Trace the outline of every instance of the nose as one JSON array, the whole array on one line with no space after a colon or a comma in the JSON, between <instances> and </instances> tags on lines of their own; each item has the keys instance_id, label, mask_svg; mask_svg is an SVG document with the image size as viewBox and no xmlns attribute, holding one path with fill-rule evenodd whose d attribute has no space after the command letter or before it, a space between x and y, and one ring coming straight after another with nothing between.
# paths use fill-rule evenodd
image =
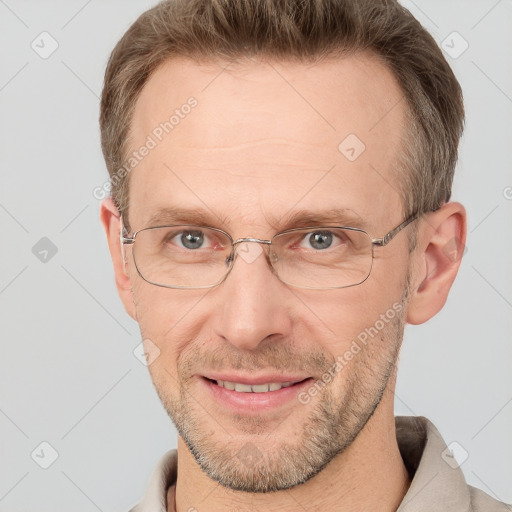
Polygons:
<instances>
[{"instance_id":1,"label":"nose","mask_svg":"<svg viewBox=\"0 0 512 512\"><path fill-rule=\"evenodd\" d=\"M238 246L233 266L226 278L215 290L218 308L215 313L215 333L228 342L240 349L254 350L265 340L272 336L290 336L292 322L287 304L290 299L290 293L274 273L269 263L266 249L260 244L252 242L244 242Z\"/></svg>"}]
</instances>

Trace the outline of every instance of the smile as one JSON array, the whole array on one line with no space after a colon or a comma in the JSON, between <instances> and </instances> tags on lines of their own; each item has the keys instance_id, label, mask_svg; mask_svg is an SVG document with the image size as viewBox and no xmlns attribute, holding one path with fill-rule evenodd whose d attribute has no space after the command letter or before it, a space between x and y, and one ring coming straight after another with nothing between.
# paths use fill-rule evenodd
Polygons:
<instances>
[{"instance_id":1,"label":"smile","mask_svg":"<svg viewBox=\"0 0 512 512\"><path fill-rule=\"evenodd\" d=\"M253 385L219 380L216 380L216 384L229 390L233 390L238 392L253 393L262 393L272 391L277 391L284 387L289 387L297 382L283 382L281 383L277 382L258 384Z\"/></svg>"},{"instance_id":2,"label":"smile","mask_svg":"<svg viewBox=\"0 0 512 512\"><path fill-rule=\"evenodd\" d=\"M280 407L298 404L297 396L300 391L311 385L312 377L288 376L269 375L256 377L238 375L224 376L222 380L220 375L209 375L208 377L204 376L199 380L206 391L221 408L225 412L230 410L239 414L260 414L265 411L275 410Z\"/></svg>"}]
</instances>

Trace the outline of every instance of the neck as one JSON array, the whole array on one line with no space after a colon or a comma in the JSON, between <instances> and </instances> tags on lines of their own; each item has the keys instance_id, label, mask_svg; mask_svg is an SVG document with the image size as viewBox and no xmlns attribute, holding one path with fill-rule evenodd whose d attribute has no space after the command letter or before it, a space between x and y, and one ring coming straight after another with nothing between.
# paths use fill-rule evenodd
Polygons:
<instances>
[{"instance_id":1,"label":"neck","mask_svg":"<svg viewBox=\"0 0 512 512\"><path fill-rule=\"evenodd\" d=\"M250 494L226 489L210 479L199 467L180 437L178 444L178 475L176 488L171 488L168 497L169 511L175 503L176 512L206 509L210 512L230 510L244 511L289 512L300 510L331 510L339 512L377 510L384 512L393 512L397 510L410 484L409 476L400 454L396 438L393 404L393 385L388 385L381 402L370 419L350 446L330 462L321 472L304 484L282 491L265 494Z\"/></svg>"}]
</instances>

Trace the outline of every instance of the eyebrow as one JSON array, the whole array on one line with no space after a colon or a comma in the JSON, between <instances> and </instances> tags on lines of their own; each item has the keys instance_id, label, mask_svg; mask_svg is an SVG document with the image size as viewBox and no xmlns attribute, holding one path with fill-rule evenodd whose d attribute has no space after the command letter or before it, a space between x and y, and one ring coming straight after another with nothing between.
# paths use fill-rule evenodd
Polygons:
<instances>
[{"instance_id":1,"label":"eyebrow","mask_svg":"<svg viewBox=\"0 0 512 512\"><path fill-rule=\"evenodd\" d=\"M321 211L315 211L303 209L297 210L287 213L280 217L270 213L264 217L268 223L278 231L293 228L326 225L346 226L367 229L367 224L362 217L349 208L337 208ZM196 208L173 208L165 207L152 214L145 227L151 227L176 224L188 224L214 227L225 230L231 223L232 219L228 215Z\"/></svg>"},{"instance_id":2,"label":"eyebrow","mask_svg":"<svg viewBox=\"0 0 512 512\"><path fill-rule=\"evenodd\" d=\"M266 216L268 222L272 225L277 225L279 230L282 230L295 227L304 227L318 225L327 225L331 224L339 226L357 227L362 229L366 229L366 224L361 216L356 213L352 210L347 208L337 208L321 211L313 211L304 209L296 210L286 214L280 218L273 215Z\"/></svg>"},{"instance_id":3,"label":"eyebrow","mask_svg":"<svg viewBox=\"0 0 512 512\"><path fill-rule=\"evenodd\" d=\"M147 223L147 227L151 227L172 224L194 224L221 228L221 225L229 224L229 219L227 216L220 214L216 214L208 210L185 208L173 208L167 207L159 210L150 217Z\"/></svg>"}]
</instances>

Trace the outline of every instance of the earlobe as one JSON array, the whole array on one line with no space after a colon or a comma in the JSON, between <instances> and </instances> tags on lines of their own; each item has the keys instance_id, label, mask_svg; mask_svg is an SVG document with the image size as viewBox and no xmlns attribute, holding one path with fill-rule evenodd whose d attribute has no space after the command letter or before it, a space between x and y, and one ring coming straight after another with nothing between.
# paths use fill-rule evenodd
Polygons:
<instances>
[{"instance_id":1,"label":"earlobe","mask_svg":"<svg viewBox=\"0 0 512 512\"><path fill-rule=\"evenodd\" d=\"M120 237L121 221L120 214L112 198L108 197L103 200L100 207L100 219L106 234L114 270L116 285L119 295L129 315L136 320L136 316L131 283L125 262L123 256L123 251L121 246Z\"/></svg>"},{"instance_id":2,"label":"earlobe","mask_svg":"<svg viewBox=\"0 0 512 512\"><path fill-rule=\"evenodd\" d=\"M415 252L411 280L410 299L407 314L407 322L411 324L420 324L427 321L440 311L446 302L448 294L457 274L465 248L466 238L466 210L460 203L451 202L445 204L437 211L427 214L418 228L418 246Z\"/></svg>"}]
</instances>

